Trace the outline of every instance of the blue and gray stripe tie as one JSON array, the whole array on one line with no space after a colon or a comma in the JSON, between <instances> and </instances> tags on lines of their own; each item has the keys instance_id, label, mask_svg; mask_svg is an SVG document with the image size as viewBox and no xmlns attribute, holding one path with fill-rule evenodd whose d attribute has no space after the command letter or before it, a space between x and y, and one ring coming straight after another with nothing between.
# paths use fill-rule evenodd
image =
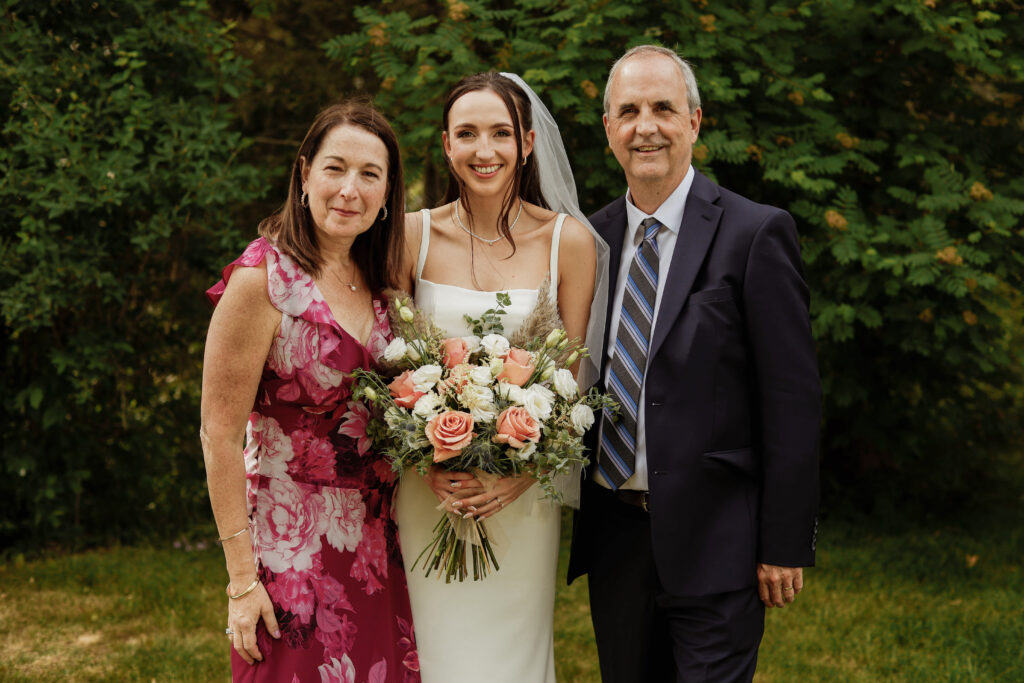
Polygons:
<instances>
[{"instance_id":1,"label":"blue and gray stripe tie","mask_svg":"<svg viewBox=\"0 0 1024 683\"><path fill-rule=\"evenodd\" d=\"M636 251L628 273L619 319L614 352L610 367L607 389L620 405L620 419L614 423L605 410L597 465L604 478L614 489L618 489L634 472L637 422L641 389L646 368L658 282L659 255L656 237L662 225L655 218L647 218L640 224L645 236Z\"/></svg>"}]
</instances>

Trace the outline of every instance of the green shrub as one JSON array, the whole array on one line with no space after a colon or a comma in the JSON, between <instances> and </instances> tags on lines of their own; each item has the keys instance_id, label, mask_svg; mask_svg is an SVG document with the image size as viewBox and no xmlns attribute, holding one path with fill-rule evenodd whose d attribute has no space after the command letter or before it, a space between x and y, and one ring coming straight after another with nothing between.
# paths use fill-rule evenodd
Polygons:
<instances>
[{"instance_id":1,"label":"green shrub","mask_svg":"<svg viewBox=\"0 0 1024 683\"><path fill-rule=\"evenodd\" d=\"M401 130L410 176L423 181L426 205L439 199L443 172L438 123L445 93L462 75L491 68L518 72L546 99L561 124L584 208L594 211L624 190L624 177L606 146L600 121L602 88L610 63L631 45L654 41L674 48L695 65L704 101L704 119L694 165L726 186L759 201L788 208L797 218L813 297L812 314L826 396L823 453L828 481L873 496L936 498L979 491L999 452L1020 442L1021 276L1024 264L1020 215L1024 212L1023 116L1024 25L1018 7L1008 2L939 3L931 0L861 3L837 0L737 3L700 0L689 2L504 2L452 0L445 6L360 7L358 29L325 43L325 50L345 69L370 71L378 87L377 100Z\"/></svg>"},{"instance_id":2,"label":"green shrub","mask_svg":"<svg viewBox=\"0 0 1024 683\"><path fill-rule=\"evenodd\" d=\"M232 103L250 79L245 62L234 55L228 27L210 19L204 2L157 0L101 2L65 0L6 2L0 8L0 291L3 331L0 432L4 433L0 469L0 546L58 540L120 537L171 529L209 515L197 435L199 376L204 328L210 312L201 294L239 239L230 228L232 210L258 196L257 169L233 161L246 142L233 129Z\"/></svg>"}]
</instances>

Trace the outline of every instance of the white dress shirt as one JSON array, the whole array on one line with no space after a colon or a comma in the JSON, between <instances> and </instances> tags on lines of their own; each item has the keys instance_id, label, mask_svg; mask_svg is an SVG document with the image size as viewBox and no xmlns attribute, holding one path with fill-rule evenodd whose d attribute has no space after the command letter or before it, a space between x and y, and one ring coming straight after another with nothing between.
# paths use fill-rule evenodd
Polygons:
<instances>
[{"instance_id":1,"label":"white dress shirt","mask_svg":"<svg viewBox=\"0 0 1024 683\"><path fill-rule=\"evenodd\" d=\"M682 181L672 193L651 215L663 225L656 238L659 252L659 273L652 326L649 338L653 340L658 314L687 200L694 176L694 169L691 165ZM614 355L617 330L628 273L636 250L642 242L643 236L640 226L641 222L649 216L634 205L630 195L627 191L626 202L627 223L617 280L615 284L606 348L609 364L604 378L607 383L611 359ZM637 426L634 474L619 488L648 491L648 474L645 437L645 402L646 380L640 392ZM611 487L595 467L594 472L595 481L604 487Z\"/></svg>"}]
</instances>

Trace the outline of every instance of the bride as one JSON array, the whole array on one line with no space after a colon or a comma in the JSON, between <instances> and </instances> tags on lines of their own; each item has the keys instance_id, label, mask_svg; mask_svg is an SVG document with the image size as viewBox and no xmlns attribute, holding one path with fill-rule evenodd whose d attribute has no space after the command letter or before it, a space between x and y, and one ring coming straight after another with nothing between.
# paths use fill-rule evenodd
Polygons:
<instances>
[{"instance_id":1,"label":"bride","mask_svg":"<svg viewBox=\"0 0 1024 683\"><path fill-rule=\"evenodd\" d=\"M502 321L506 335L513 333L544 295L555 301L568 337L583 339L592 353L574 368L584 389L597 379L607 298L607 247L579 211L571 171L553 118L531 89L518 76L489 72L466 77L449 93L444 107L442 140L449 167L449 186L444 205L406 216L407 251L403 271L406 289L415 293L415 303L451 336L471 335L463 314L476 318L495 305L496 292L507 292L512 300ZM553 614L560 520L559 504L545 497L534 478L506 477L486 492L472 474L435 470L423 478L408 471L399 485L396 515L409 586L423 683L455 683L462 681L554 682ZM456 510L499 524L508 541L499 569L480 581L445 584L412 563L431 540L439 502L453 496ZM561 487L567 503L578 501L578 477L566 477Z\"/></svg>"}]
</instances>

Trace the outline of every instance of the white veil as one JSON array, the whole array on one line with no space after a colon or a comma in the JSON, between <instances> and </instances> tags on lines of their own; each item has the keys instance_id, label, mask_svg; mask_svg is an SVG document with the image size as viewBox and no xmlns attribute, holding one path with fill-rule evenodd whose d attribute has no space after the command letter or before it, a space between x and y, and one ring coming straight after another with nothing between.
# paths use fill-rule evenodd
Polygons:
<instances>
[{"instance_id":1,"label":"white veil","mask_svg":"<svg viewBox=\"0 0 1024 683\"><path fill-rule=\"evenodd\" d=\"M541 191L550 208L555 211L568 214L585 225L593 237L597 252L594 296L584 342L591 355L581 361L578 382L583 392L598 381L605 343L605 319L607 310L609 247L579 209L576 189L571 167L555 120L536 93L516 74L502 72L501 75L511 80L525 92L531 103L535 138L533 153L538 166ZM562 495L564 504L579 507L580 472L576 469L568 474L557 477L556 486Z\"/></svg>"}]
</instances>

